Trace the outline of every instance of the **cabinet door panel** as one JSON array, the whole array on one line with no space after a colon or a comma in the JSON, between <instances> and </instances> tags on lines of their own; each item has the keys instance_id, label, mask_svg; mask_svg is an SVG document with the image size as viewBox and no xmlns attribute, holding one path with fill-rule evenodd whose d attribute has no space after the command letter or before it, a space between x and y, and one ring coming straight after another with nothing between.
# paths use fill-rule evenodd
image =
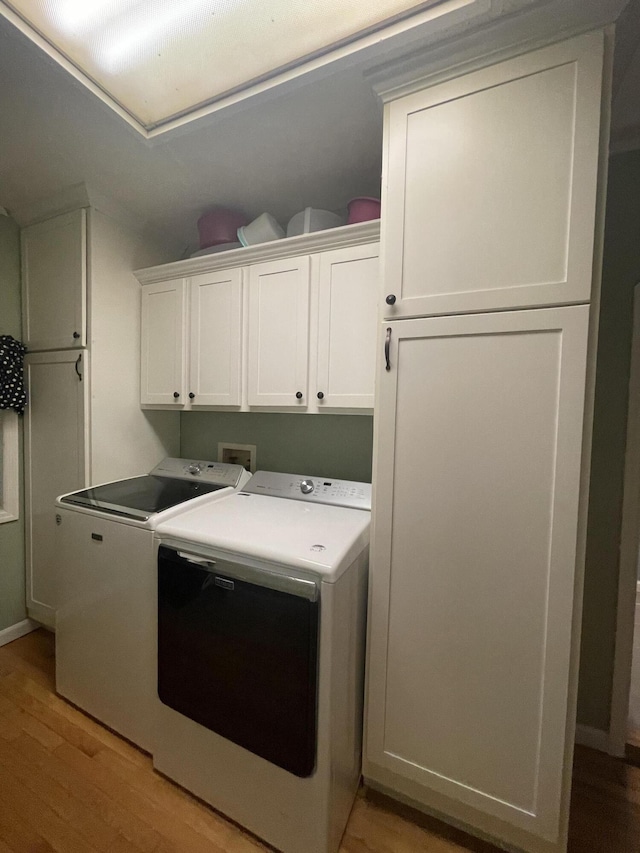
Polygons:
<instances>
[{"instance_id":1,"label":"cabinet door panel","mask_svg":"<svg viewBox=\"0 0 640 853\"><path fill-rule=\"evenodd\" d=\"M326 407L373 408L375 376L378 289L379 275L378 246L376 244L342 249L324 253L320 257L319 294L317 391L323 394L319 404Z\"/></svg>"},{"instance_id":2,"label":"cabinet door panel","mask_svg":"<svg viewBox=\"0 0 640 853\"><path fill-rule=\"evenodd\" d=\"M185 405L185 381L186 303L187 293L185 279L143 286L142 290L141 351L141 403L181 408Z\"/></svg>"},{"instance_id":3,"label":"cabinet door panel","mask_svg":"<svg viewBox=\"0 0 640 853\"><path fill-rule=\"evenodd\" d=\"M49 627L55 626L56 588L58 567L56 548L55 500L60 494L84 488L86 475L85 447L88 367L87 352L83 350L28 355L25 361L25 371L30 403L25 410L25 475L27 584L26 589L28 614Z\"/></svg>"},{"instance_id":4,"label":"cabinet door panel","mask_svg":"<svg viewBox=\"0 0 640 853\"><path fill-rule=\"evenodd\" d=\"M29 351L60 349L86 346L86 210L76 210L22 230L22 261L24 336Z\"/></svg>"},{"instance_id":5,"label":"cabinet door panel","mask_svg":"<svg viewBox=\"0 0 640 853\"><path fill-rule=\"evenodd\" d=\"M190 305L191 325L189 383L188 392L195 395L191 400L191 405L220 405L239 406L241 402L242 291L241 269L233 269L194 277L190 283L191 296Z\"/></svg>"},{"instance_id":6,"label":"cabinet door panel","mask_svg":"<svg viewBox=\"0 0 640 853\"><path fill-rule=\"evenodd\" d=\"M526 851L564 850L573 733L575 672L572 666L572 633L580 614L573 595L582 575L576 560L588 309L587 305L522 312L406 321L391 324L391 371L382 370L378 388L375 507L373 516L368 715L365 776Z\"/></svg>"},{"instance_id":7,"label":"cabinet door panel","mask_svg":"<svg viewBox=\"0 0 640 853\"><path fill-rule=\"evenodd\" d=\"M95 516L57 507L62 522L56 529L59 567L56 582L58 608L56 616L56 691L91 715L144 749L151 751L155 732L153 723L156 704L156 575L153 545L148 531Z\"/></svg>"},{"instance_id":8,"label":"cabinet door panel","mask_svg":"<svg viewBox=\"0 0 640 853\"><path fill-rule=\"evenodd\" d=\"M555 45L440 84L390 103L387 109L389 140L385 158L387 191L383 227L386 287L398 297L394 306L386 310L387 317L455 313L589 301L591 288L600 120L603 38L599 32Z\"/></svg>"},{"instance_id":9,"label":"cabinet door panel","mask_svg":"<svg viewBox=\"0 0 640 853\"><path fill-rule=\"evenodd\" d=\"M248 404L258 406L307 406L309 318L310 257L299 257L255 265L250 268L249 279L249 353Z\"/></svg>"}]
</instances>

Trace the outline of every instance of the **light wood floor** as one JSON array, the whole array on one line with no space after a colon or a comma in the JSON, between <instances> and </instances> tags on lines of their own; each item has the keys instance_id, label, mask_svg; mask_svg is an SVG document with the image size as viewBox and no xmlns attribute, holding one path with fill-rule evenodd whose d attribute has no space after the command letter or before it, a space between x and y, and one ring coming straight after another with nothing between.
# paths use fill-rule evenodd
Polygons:
<instances>
[{"instance_id":1,"label":"light wood floor","mask_svg":"<svg viewBox=\"0 0 640 853\"><path fill-rule=\"evenodd\" d=\"M224 853L256 853L270 849L152 770L150 758L62 700L54 693L54 649L52 636L42 630L0 648L0 853ZM640 849L640 770L584 748L576 755L570 853L637 853ZM459 851L490 853L495 848L371 794L357 797L340 853L452 853Z\"/></svg>"}]
</instances>

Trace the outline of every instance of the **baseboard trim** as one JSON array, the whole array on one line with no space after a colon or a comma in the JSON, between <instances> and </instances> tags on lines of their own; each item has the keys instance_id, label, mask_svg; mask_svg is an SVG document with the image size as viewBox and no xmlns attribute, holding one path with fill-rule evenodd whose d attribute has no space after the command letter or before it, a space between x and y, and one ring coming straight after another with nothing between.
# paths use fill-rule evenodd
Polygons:
<instances>
[{"instance_id":1,"label":"baseboard trim","mask_svg":"<svg viewBox=\"0 0 640 853\"><path fill-rule=\"evenodd\" d=\"M30 619L26 619L0 631L0 646L7 644L37 629L39 625Z\"/></svg>"},{"instance_id":2,"label":"baseboard trim","mask_svg":"<svg viewBox=\"0 0 640 853\"><path fill-rule=\"evenodd\" d=\"M580 724L576 726L575 742L580 745L589 747L603 752L609 754L609 732Z\"/></svg>"}]
</instances>

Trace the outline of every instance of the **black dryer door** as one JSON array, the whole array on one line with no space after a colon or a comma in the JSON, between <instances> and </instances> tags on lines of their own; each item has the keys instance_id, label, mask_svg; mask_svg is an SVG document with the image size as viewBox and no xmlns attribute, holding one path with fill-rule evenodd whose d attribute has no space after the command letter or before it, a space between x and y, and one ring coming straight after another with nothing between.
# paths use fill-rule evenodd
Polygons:
<instances>
[{"instance_id":1,"label":"black dryer door","mask_svg":"<svg viewBox=\"0 0 640 853\"><path fill-rule=\"evenodd\" d=\"M158 696L164 704L257 755L302 778L312 774L315 764L319 602L317 584L220 560L212 560L161 546L158 561Z\"/></svg>"}]
</instances>

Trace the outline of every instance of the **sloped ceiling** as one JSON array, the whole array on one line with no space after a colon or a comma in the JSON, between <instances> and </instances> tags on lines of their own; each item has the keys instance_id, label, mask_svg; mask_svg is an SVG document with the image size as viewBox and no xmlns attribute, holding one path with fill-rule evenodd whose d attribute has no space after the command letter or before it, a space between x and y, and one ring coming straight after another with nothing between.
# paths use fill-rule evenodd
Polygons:
<instances>
[{"instance_id":1,"label":"sloped ceiling","mask_svg":"<svg viewBox=\"0 0 640 853\"><path fill-rule=\"evenodd\" d=\"M153 229L173 237L182 249L197 248L196 218L210 205L240 206L250 218L268 210L286 226L289 217L306 206L342 208L352 196L380 194L382 111L377 99L359 72L349 71L320 80L294 92L262 101L248 109L216 115L212 120L168 138L147 142L80 84L8 24L0 19L0 203L19 219L32 204L71 185L83 182L110 196Z\"/></svg>"},{"instance_id":2,"label":"sloped ceiling","mask_svg":"<svg viewBox=\"0 0 640 853\"><path fill-rule=\"evenodd\" d=\"M288 92L274 92L239 109L220 112L198 124L153 141L145 140L6 21L0 19L0 202L20 223L34 203L81 182L112 198L148 227L165 236L177 258L197 248L197 216L212 205L240 207L251 218L269 210L284 226L292 215L306 206L339 209L354 195L380 195L382 108L358 66L348 67ZM616 67L613 143L640 146L640 111L639 0L632 1L619 30L619 60Z\"/></svg>"}]
</instances>

